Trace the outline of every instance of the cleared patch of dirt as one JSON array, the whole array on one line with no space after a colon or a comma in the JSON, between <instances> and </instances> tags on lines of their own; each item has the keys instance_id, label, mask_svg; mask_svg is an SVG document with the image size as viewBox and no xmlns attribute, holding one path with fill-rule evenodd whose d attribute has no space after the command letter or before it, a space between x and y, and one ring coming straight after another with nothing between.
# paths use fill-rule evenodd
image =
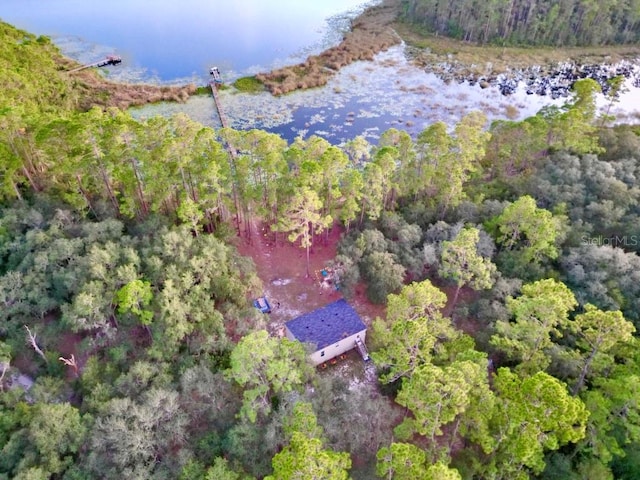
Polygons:
<instances>
[{"instance_id":1,"label":"cleared patch of dirt","mask_svg":"<svg viewBox=\"0 0 640 480\"><path fill-rule=\"evenodd\" d=\"M289 320L343 298L342 292L332 287L322 286L322 276L321 272L336 255L336 248L343 232L342 228L335 224L327 237L323 235L316 237L310 252L310 276L306 277L306 253L304 249L289 242L280 234L276 245L273 233L264 225L253 225L253 236L248 240L238 238L237 247L240 253L253 259L259 276L263 283L263 293L267 298L272 308L272 313L268 315L268 329L271 334L280 336L284 334L284 324ZM364 294L364 287L358 285L354 297L347 299L368 326L376 316L384 315L384 307L371 304Z\"/></svg>"},{"instance_id":2,"label":"cleared patch of dirt","mask_svg":"<svg viewBox=\"0 0 640 480\"><path fill-rule=\"evenodd\" d=\"M81 334L68 331L62 333L57 337L56 350L62 356L66 357L70 357L71 355L78 356L79 350L79 346L84 338Z\"/></svg>"}]
</instances>

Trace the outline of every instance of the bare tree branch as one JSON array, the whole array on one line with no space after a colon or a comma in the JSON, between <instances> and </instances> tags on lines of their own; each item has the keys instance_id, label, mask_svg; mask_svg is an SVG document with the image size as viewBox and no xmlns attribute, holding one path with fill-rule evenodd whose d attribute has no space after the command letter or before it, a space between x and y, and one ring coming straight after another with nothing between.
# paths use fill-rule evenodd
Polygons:
<instances>
[{"instance_id":1,"label":"bare tree branch","mask_svg":"<svg viewBox=\"0 0 640 480\"><path fill-rule=\"evenodd\" d=\"M27 325L24 325L25 328L27 332L27 340L28 342L36 352L37 353L42 357L46 364L48 361L44 353L38 345L36 339L36 334L31 332L31 331Z\"/></svg>"},{"instance_id":2,"label":"bare tree branch","mask_svg":"<svg viewBox=\"0 0 640 480\"><path fill-rule=\"evenodd\" d=\"M0 391L4 391L4 386L3 381L4 377L10 366L9 362L2 362L2 371L0 375Z\"/></svg>"},{"instance_id":3,"label":"bare tree branch","mask_svg":"<svg viewBox=\"0 0 640 480\"><path fill-rule=\"evenodd\" d=\"M66 365L72 368L76 377L78 376L78 366L74 354L71 354L70 358L68 359L67 359L63 357L59 357L59 360L65 364Z\"/></svg>"}]
</instances>

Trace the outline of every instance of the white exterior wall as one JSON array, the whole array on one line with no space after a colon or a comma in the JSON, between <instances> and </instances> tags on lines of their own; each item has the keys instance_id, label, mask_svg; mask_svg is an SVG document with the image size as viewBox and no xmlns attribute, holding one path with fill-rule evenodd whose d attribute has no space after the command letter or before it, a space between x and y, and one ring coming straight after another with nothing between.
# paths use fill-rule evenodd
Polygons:
<instances>
[{"instance_id":1,"label":"white exterior wall","mask_svg":"<svg viewBox=\"0 0 640 480\"><path fill-rule=\"evenodd\" d=\"M358 336L364 344L365 340L366 334L366 329L351 336L340 340L336 343L319 350L310 355L310 358L314 366L316 366L328 361L354 348L355 348L355 341ZM322 355L323 351L325 355Z\"/></svg>"},{"instance_id":2,"label":"white exterior wall","mask_svg":"<svg viewBox=\"0 0 640 480\"><path fill-rule=\"evenodd\" d=\"M296 341L297 340L290 330L289 329L289 328L285 326L285 334L288 339L292 341Z\"/></svg>"}]
</instances>

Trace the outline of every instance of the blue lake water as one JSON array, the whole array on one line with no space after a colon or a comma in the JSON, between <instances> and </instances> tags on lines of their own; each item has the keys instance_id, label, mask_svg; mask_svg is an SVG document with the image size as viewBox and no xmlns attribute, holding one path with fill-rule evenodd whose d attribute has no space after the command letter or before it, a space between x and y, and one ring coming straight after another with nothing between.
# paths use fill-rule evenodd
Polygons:
<instances>
[{"instance_id":1,"label":"blue lake water","mask_svg":"<svg viewBox=\"0 0 640 480\"><path fill-rule=\"evenodd\" d=\"M82 61L100 60L103 53L116 53L124 58L124 66L142 73L142 78L170 82L205 75L211 65L217 65L228 75L268 70L274 66L291 63L340 40L341 30L348 28L348 17L363 9L363 0L333 0L311 1L289 0L110 0L106 2L87 0L1 0L0 5L0 19L33 33L51 36L64 50Z\"/></svg>"}]
</instances>

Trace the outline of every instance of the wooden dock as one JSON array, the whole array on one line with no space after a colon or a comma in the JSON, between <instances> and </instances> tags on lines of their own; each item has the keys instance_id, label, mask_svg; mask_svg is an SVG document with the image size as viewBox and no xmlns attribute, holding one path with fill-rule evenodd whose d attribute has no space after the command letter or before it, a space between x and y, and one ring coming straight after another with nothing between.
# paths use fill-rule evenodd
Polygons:
<instances>
[{"instance_id":1,"label":"wooden dock","mask_svg":"<svg viewBox=\"0 0 640 480\"><path fill-rule=\"evenodd\" d=\"M227 119L222 108L221 102L218 93L218 84L213 81L209 83L213 96L216 108L221 124L223 128L227 128L228 124Z\"/></svg>"},{"instance_id":2,"label":"wooden dock","mask_svg":"<svg viewBox=\"0 0 640 480\"><path fill-rule=\"evenodd\" d=\"M223 128L228 128L228 122L223 110L222 106L221 101L218 94L218 82L213 81L209 83L210 88L211 88L216 108L221 124ZM237 151L233 145L228 144L227 149L234 161L237 156Z\"/></svg>"},{"instance_id":3,"label":"wooden dock","mask_svg":"<svg viewBox=\"0 0 640 480\"><path fill-rule=\"evenodd\" d=\"M88 68L95 67L103 67L109 65L116 65L122 62L121 56L110 55L104 59L90 64L80 66L75 68L68 71L68 73L71 73L83 70Z\"/></svg>"}]
</instances>

